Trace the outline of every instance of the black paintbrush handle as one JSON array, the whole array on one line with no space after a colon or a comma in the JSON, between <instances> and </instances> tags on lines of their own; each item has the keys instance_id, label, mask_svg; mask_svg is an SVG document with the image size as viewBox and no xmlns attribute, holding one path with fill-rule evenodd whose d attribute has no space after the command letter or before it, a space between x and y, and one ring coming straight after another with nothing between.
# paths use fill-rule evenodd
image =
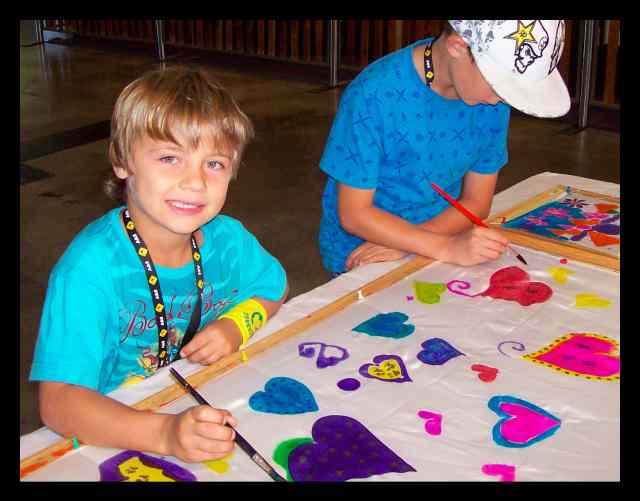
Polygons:
<instances>
[{"instance_id":1,"label":"black paintbrush handle","mask_svg":"<svg viewBox=\"0 0 640 501\"><path fill-rule=\"evenodd\" d=\"M240 433L231 426L227 424L235 433L235 441L242 450L262 469L275 481L286 481L283 477L278 474L268 463L249 443ZM190 384L187 380L180 375L174 368L169 368L170 372L178 381L195 399L199 404L211 406Z\"/></svg>"}]
</instances>

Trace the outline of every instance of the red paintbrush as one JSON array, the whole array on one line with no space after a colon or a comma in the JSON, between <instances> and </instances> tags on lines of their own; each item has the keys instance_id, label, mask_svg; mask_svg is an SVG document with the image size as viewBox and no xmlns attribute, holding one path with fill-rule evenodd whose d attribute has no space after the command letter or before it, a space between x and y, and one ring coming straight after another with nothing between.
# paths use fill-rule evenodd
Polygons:
<instances>
[{"instance_id":1,"label":"red paintbrush","mask_svg":"<svg viewBox=\"0 0 640 501\"><path fill-rule=\"evenodd\" d=\"M438 186L435 183L431 182L431 186L451 204L455 208L459 211L465 216L472 222L477 225L482 227L489 228L489 227L483 220L463 206L462 204L453 198ZM507 246L515 255L520 261L526 265L528 264L522 256L509 246Z\"/></svg>"}]
</instances>

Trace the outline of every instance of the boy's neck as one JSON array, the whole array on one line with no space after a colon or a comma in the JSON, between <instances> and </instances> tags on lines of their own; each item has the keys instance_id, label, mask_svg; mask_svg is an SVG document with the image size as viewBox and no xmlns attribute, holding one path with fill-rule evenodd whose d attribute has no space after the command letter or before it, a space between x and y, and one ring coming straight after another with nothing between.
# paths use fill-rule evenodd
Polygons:
<instances>
[{"instance_id":1,"label":"boy's neck","mask_svg":"<svg viewBox=\"0 0 640 501\"><path fill-rule=\"evenodd\" d=\"M448 53L446 45L446 36L439 36L432 45L432 58L434 75L434 79L430 87L432 91L445 98L450 99L459 99L457 93L450 77L448 65ZM424 73L424 44L414 47L413 52L413 58L414 66L420 78L426 85L426 81Z\"/></svg>"},{"instance_id":2,"label":"boy's neck","mask_svg":"<svg viewBox=\"0 0 640 501\"><path fill-rule=\"evenodd\" d=\"M129 206L130 217L134 222L138 233L144 242L150 253L154 264L170 268L179 268L184 266L192 261L191 235L184 235L175 233L165 232L159 235L152 231L145 231L146 223L144 216L136 218L136 210ZM201 230L196 230L196 242L201 247L203 238ZM122 220L120 220L123 231L126 232Z\"/></svg>"}]
</instances>

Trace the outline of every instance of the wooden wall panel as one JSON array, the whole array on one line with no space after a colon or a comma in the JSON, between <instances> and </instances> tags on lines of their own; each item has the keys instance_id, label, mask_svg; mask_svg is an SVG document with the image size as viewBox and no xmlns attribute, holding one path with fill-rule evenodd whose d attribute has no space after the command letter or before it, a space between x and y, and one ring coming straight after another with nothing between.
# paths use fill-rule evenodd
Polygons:
<instances>
[{"instance_id":1,"label":"wooden wall panel","mask_svg":"<svg viewBox=\"0 0 640 501\"><path fill-rule=\"evenodd\" d=\"M178 20L165 20L165 44L169 46L184 46L308 63L328 63L328 52L329 20L288 19L266 20ZM387 54L425 37L438 35L446 24L447 20L358 20L349 19L340 21L340 63L343 67L358 69ZM48 30L60 30L82 36L155 42L153 20L77 20L46 19L44 27ZM619 19L608 22L608 40L615 42L599 47L603 55L597 61L601 90L598 98L609 104L619 103L617 92L619 66L618 62L620 25ZM565 47L558 69L570 88L570 92L574 98L576 92L571 83L577 80L576 71L579 46L575 32L577 27L576 21L566 20Z\"/></svg>"}]
</instances>

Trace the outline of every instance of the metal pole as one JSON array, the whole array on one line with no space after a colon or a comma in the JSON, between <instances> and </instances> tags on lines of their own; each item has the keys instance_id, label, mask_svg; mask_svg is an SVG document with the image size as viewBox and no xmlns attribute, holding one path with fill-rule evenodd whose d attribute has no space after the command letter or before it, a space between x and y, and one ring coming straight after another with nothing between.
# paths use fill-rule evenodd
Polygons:
<instances>
[{"instance_id":1,"label":"metal pole","mask_svg":"<svg viewBox=\"0 0 640 501\"><path fill-rule=\"evenodd\" d=\"M330 20L329 23L329 67L330 72L329 77L329 88L335 88L338 84L339 58L340 51L339 22L338 20Z\"/></svg>"},{"instance_id":2,"label":"metal pole","mask_svg":"<svg viewBox=\"0 0 640 501\"><path fill-rule=\"evenodd\" d=\"M582 51L580 78L579 103L578 104L578 129L583 129L587 127L588 121L589 106L591 99L592 69L595 20L586 20L583 22Z\"/></svg>"},{"instance_id":3,"label":"metal pole","mask_svg":"<svg viewBox=\"0 0 640 501\"><path fill-rule=\"evenodd\" d=\"M36 44L40 44L44 42L44 37L43 30L44 32L43 24L42 20L34 20L34 30L35 42Z\"/></svg>"},{"instance_id":4,"label":"metal pole","mask_svg":"<svg viewBox=\"0 0 640 501\"><path fill-rule=\"evenodd\" d=\"M161 61L165 60L164 34L164 20L154 20L155 32L155 42L158 59Z\"/></svg>"}]
</instances>

